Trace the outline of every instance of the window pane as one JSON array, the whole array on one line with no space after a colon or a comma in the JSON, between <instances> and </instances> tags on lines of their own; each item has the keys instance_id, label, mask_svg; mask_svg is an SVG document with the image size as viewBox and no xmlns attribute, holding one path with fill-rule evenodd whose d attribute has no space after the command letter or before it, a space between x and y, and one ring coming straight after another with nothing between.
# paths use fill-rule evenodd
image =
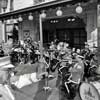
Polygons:
<instances>
[{"instance_id":1,"label":"window pane","mask_svg":"<svg viewBox=\"0 0 100 100\"><path fill-rule=\"evenodd\" d=\"M77 44L79 44L79 37L75 37L74 39L74 43Z\"/></svg>"},{"instance_id":2,"label":"window pane","mask_svg":"<svg viewBox=\"0 0 100 100\"><path fill-rule=\"evenodd\" d=\"M13 25L6 25L6 32L12 32L13 28Z\"/></svg>"}]
</instances>

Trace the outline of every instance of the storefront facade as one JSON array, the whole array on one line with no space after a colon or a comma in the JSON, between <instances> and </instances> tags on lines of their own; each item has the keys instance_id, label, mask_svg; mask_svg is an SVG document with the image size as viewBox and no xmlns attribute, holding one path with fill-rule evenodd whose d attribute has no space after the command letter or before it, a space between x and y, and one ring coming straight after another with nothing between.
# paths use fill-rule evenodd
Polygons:
<instances>
[{"instance_id":1,"label":"storefront facade","mask_svg":"<svg viewBox=\"0 0 100 100\"><path fill-rule=\"evenodd\" d=\"M80 2L76 2L73 0L75 2L73 2L69 0L62 2L58 1L59 3L51 2L46 4L42 4L28 8L27 8L17 11L5 14L5 19L10 19L11 17L15 19L21 15L22 21L18 21L18 38L19 40L23 40L29 36L30 37L35 41L39 41L40 36L39 19L39 14L43 11L45 11L46 17L45 17L42 22L44 31L45 30L51 29L51 28L48 23L47 25L45 20L60 19L71 17L73 17L81 19L83 21L85 32L86 30L86 36L84 42L86 42L90 41L91 46L93 46L93 42L95 42L96 47L97 45L97 40L93 38L95 37L91 35L93 31L95 31L97 28L97 1L95 0L91 0L88 2L82 2L81 4L82 8L82 12L80 14L75 11L77 10L75 10L79 3ZM81 24L76 24L78 25L72 24L74 25L68 24L67 26L64 22L64 26L63 24L61 24L58 26L58 30L60 27L62 30L65 29L70 28L71 30L74 26L75 29L76 25L79 29L80 28L82 27ZM62 15L58 17L56 13L59 8L60 7L62 11ZM29 15L32 14L33 18L32 20L29 20ZM5 39L7 40L5 40L7 43L8 38L6 33L5 36L6 34ZM1 14L1 18L3 19L4 18Z\"/></svg>"},{"instance_id":2,"label":"storefront facade","mask_svg":"<svg viewBox=\"0 0 100 100\"><path fill-rule=\"evenodd\" d=\"M63 13L61 16L57 16L56 14L57 10L57 8L54 8L50 7L50 8L45 10L46 16L46 18L44 18L42 23L43 25L43 29L44 31L46 30L51 31L49 30L53 30L54 27L52 27L54 23L50 26L49 23L45 23L48 21L50 21L58 19L58 20L61 19L66 18L66 23L68 24L63 23L62 24L56 23L59 24L58 26L58 28L56 24L56 30L59 29L72 29L73 31L73 28L83 28L83 27L85 28L86 34L84 42L89 42L92 48L94 42L97 47L97 37L92 35L92 34L96 29L96 33L94 34L97 34L97 6L96 2L94 3L95 2L90 3L92 2L88 3L84 3L82 7L83 9L82 13L80 14L76 13L75 8L77 7L75 6L65 7L61 7L61 9ZM22 15L23 21L19 23L19 38L20 40L24 40L24 37L25 39L27 32L29 36L35 41L39 41L39 14L40 13L36 12L34 13L33 14L33 20L30 21L27 14ZM67 22L67 18L69 17L73 17L78 18L83 21L84 26L82 24L77 25L78 23L77 24L73 23L75 24L69 24ZM52 38L53 38L52 36L51 40L48 36L49 40L46 41L49 42L53 40ZM52 34L52 31L51 32L50 34L49 32L49 35ZM44 39L44 40L46 39L44 35ZM78 41L77 39L76 42ZM55 31L54 29L53 33L54 31ZM57 33L56 34L57 36ZM44 32L43 33L44 34Z\"/></svg>"}]
</instances>

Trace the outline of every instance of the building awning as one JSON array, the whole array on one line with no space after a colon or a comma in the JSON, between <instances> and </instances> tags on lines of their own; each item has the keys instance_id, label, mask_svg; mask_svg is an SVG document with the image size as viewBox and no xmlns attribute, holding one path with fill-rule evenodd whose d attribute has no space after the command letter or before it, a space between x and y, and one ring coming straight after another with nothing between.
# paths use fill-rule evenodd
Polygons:
<instances>
[{"instance_id":1,"label":"building awning","mask_svg":"<svg viewBox=\"0 0 100 100\"><path fill-rule=\"evenodd\" d=\"M46 2L48 3L43 3L33 6L22 9L14 11L9 12L2 14L0 14L0 20L7 19L9 19L11 17L17 16L21 14L27 13L33 11L31 12L35 11L39 11L44 10L51 8L55 8L61 6L66 6L68 4L74 5L75 4L79 2L80 2L80 0L56 0L58 1ZM82 2L83 1L84 3L84 0L81 1Z\"/></svg>"}]
</instances>

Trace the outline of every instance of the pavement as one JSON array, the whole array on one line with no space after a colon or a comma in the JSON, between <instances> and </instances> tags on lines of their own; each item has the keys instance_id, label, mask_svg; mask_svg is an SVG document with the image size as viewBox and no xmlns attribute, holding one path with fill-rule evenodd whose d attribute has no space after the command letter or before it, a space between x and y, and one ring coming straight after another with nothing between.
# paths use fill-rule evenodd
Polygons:
<instances>
[{"instance_id":1,"label":"pavement","mask_svg":"<svg viewBox=\"0 0 100 100\"><path fill-rule=\"evenodd\" d=\"M46 91L42 88L45 86L45 80L42 80L38 82L33 83L30 85L24 87L19 90L15 89L14 91L13 89L13 93L15 96L15 100L68 100L64 94L63 95L63 91L62 93L57 85L58 84L57 77L55 77L48 80L48 86L52 88L50 89L52 90ZM18 65L20 66L16 67L17 75L19 75L29 73L36 71L36 69L38 65L38 62L37 64L29 65L31 64L22 65ZM80 100L79 96L77 95L74 100Z\"/></svg>"},{"instance_id":2,"label":"pavement","mask_svg":"<svg viewBox=\"0 0 100 100\"><path fill-rule=\"evenodd\" d=\"M15 96L15 99L18 100L69 100L67 98L63 96L63 92L62 94L61 91L57 88L56 87L54 83L55 81L56 83L56 79L53 79L50 83L50 85L49 85L52 89L48 91L46 91L43 89L45 82L43 81L37 82L39 83L34 83L28 86L26 86L20 89L20 91L16 91L16 90L13 92ZM74 100L80 100L79 96L76 96Z\"/></svg>"}]
</instances>

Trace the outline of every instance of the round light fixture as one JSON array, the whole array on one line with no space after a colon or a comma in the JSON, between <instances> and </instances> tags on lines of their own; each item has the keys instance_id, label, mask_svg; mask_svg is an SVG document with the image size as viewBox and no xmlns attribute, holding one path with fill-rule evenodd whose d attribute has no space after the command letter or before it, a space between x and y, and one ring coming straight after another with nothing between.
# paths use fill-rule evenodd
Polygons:
<instances>
[{"instance_id":1,"label":"round light fixture","mask_svg":"<svg viewBox=\"0 0 100 100\"><path fill-rule=\"evenodd\" d=\"M83 12L83 8L81 7L80 2L76 8L76 13L81 14Z\"/></svg>"},{"instance_id":2,"label":"round light fixture","mask_svg":"<svg viewBox=\"0 0 100 100\"><path fill-rule=\"evenodd\" d=\"M75 18L72 18L72 21L75 21Z\"/></svg>"},{"instance_id":3,"label":"round light fixture","mask_svg":"<svg viewBox=\"0 0 100 100\"><path fill-rule=\"evenodd\" d=\"M43 18L46 18L46 14L44 9L41 14L42 19Z\"/></svg>"},{"instance_id":4,"label":"round light fixture","mask_svg":"<svg viewBox=\"0 0 100 100\"><path fill-rule=\"evenodd\" d=\"M68 17L67 21L71 21L70 17L69 19Z\"/></svg>"},{"instance_id":5,"label":"round light fixture","mask_svg":"<svg viewBox=\"0 0 100 100\"><path fill-rule=\"evenodd\" d=\"M56 24L57 23L60 21L56 20Z\"/></svg>"},{"instance_id":6,"label":"round light fixture","mask_svg":"<svg viewBox=\"0 0 100 100\"><path fill-rule=\"evenodd\" d=\"M31 12L28 17L28 18L30 21L33 20L33 17Z\"/></svg>"},{"instance_id":7,"label":"round light fixture","mask_svg":"<svg viewBox=\"0 0 100 100\"><path fill-rule=\"evenodd\" d=\"M10 19L9 19L6 21L8 25L9 23L10 25Z\"/></svg>"},{"instance_id":8,"label":"round light fixture","mask_svg":"<svg viewBox=\"0 0 100 100\"><path fill-rule=\"evenodd\" d=\"M57 16L62 16L63 12L62 13L61 7L58 7L58 9L56 13Z\"/></svg>"},{"instance_id":9,"label":"round light fixture","mask_svg":"<svg viewBox=\"0 0 100 100\"><path fill-rule=\"evenodd\" d=\"M18 19L20 23L21 22L23 21L23 17L22 19L21 14Z\"/></svg>"}]
</instances>

